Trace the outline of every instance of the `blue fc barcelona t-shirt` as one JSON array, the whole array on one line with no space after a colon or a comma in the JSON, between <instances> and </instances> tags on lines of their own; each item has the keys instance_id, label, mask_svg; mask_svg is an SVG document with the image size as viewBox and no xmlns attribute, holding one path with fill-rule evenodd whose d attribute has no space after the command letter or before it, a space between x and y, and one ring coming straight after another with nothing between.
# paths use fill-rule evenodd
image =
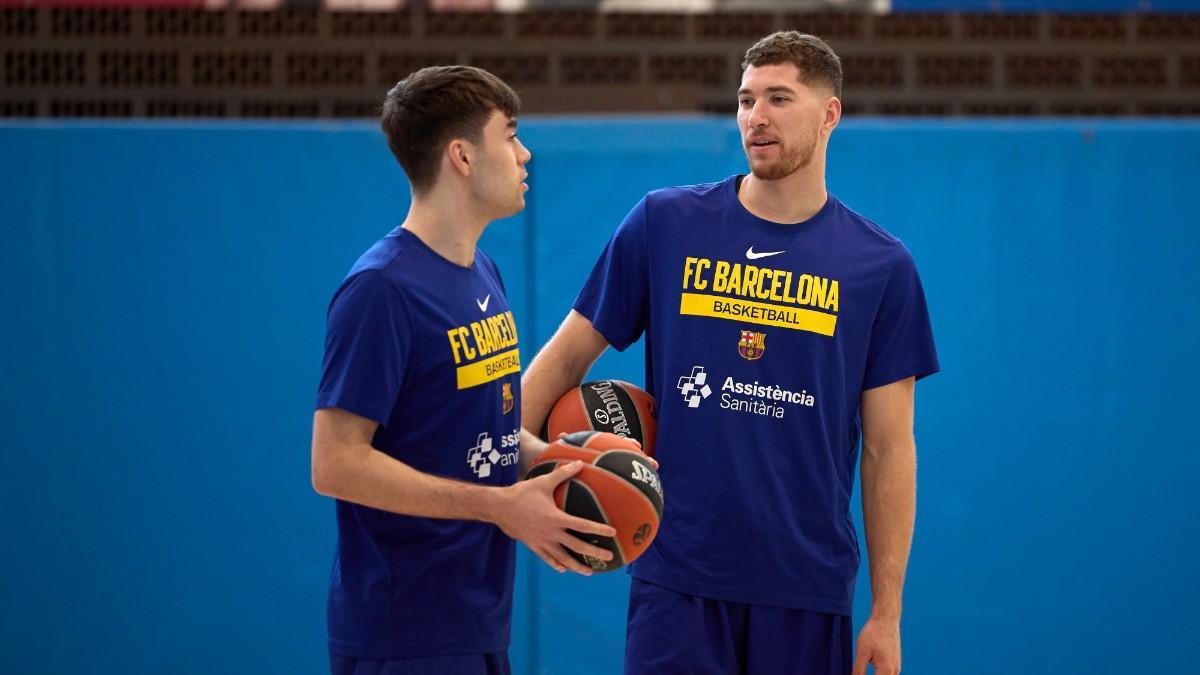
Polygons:
<instances>
[{"instance_id":1,"label":"blue fc barcelona t-shirt","mask_svg":"<svg viewBox=\"0 0 1200 675\"><path fill-rule=\"evenodd\" d=\"M678 591L716 599L850 615L860 552L849 509L860 437L860 399L864 390L939 370L924 295L911 255L899 240L830 195L822 209L805 223L781 224L755 217L738 202L736 176L721 182L651 192L631 210L604 251L574 305L618 351L646 335L646 385L657 400L659 423L656 450L666 498L664 522L651 548L630 567L634 577Z\"/></svg>"},{"instance_id":2,"label":"blue fc barcelona t-shirt","mask_svg":"<svg viewBox=\"0 0 1200 675\"><path fill-rule=\"evenodd\" d=\"M358 259L329 307L326 348L316 408L340 408L380 424L371 445L421 472L479 485L504 486L517 481L519 444L520 366L516 327L496 265L479 250L471 267L459 266L440 256L408 230L397 228ZM410 517L337 500L338 538L328 597L328 640L333 653L363 658L393 658L504 651L509 645L515 543L491 523Z\"/></svg>"}]
</instances>

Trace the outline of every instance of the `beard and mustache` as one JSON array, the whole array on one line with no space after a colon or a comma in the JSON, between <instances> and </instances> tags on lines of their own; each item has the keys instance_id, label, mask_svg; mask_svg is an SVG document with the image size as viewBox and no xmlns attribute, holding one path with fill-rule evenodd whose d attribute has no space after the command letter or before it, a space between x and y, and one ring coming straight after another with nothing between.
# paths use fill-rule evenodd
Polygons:
<instances>
[{"instance_id":1,"label":"beard and mustache","mask_svg":"<svg viewBox=\"0 0 1200 675\"><path fill-rule=\"evenodd\" d=\"M780 147L779 157L774 162L760 162L756 164L751 158L748 146L744 147L752 174L760 180L779 180L809 166L815 157L820 138L819 133L814 132L810 136L800 139L796 144L786 144L781 140L777 141Z\"/></svg>"}]
</instances>

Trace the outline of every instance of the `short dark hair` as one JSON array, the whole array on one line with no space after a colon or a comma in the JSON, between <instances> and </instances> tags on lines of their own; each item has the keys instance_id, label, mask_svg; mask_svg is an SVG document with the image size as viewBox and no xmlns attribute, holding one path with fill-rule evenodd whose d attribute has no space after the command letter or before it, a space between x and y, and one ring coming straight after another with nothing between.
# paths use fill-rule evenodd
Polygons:
<instances>
[{"instance_id":1,"label":"short dark hair","mask_svg":"<svg viewBox=\"0 0 1200 675\"><path fill-rule=\"evenodd\" d=\"M827 43L815 36L792 30L776 32L761 39L746 51L742 65L743 70L751 66L777 65L783 63L793 63L800 70L800 82L808 86L816 84L828 86L839 99L842 94L842 69L840 59Z\"/></svg>"},{"instance_id":2,"label":"short dark hair","mask_svg":"<svg viewBox=\"0 0 1200 675\"><path fill-rule=\"evenodd\" d=\"M441 152L449 141L458 137L476 143L480 140L483 128L495 109L515 118L521 104L515 92L499 78L485 70L468 66L435 66L418 70L399 82L387 93L382 107L381 122L389 147L409 178L415 194L423 193L433 186L438 176Z\"/></svg>"}]
</instances>

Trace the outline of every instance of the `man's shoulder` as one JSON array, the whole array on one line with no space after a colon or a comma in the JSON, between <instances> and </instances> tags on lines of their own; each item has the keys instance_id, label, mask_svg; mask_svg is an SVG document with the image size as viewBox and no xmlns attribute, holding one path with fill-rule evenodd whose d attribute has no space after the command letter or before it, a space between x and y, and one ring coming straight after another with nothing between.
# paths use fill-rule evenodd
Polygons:
<instances>
[{"instance_id":1,"label":"man's shoulder","mask_svg":"<svg viewBox=\"0 0 1200 675\"><path fill-rule=\"evenodd\" d=\"M651 191L644 198L642 202L647 222L656 223L659 228L668 223L687 224L693 227L700 223L706 222L729 206L730 191L727 184L731 179L726 179L722 181L667 187Z\"/></svg>"},{"instance_id":2,"label":"man's shoulder","mask_svg":"<svg viewBox=\"0 0 1200 675\"><path fill-rule=\"evenodd\" d=\"M394 297L405 295L405 287L419 282L419 278L414 278L411 272L414 266L403 263L406 253L411 256L412 252L405 238L398 236L399 228L377 241L356 260L343 279L333 298L333 303L346 302L350 298L367 298L381 295Z\"/></svg>"},{"instance_id":3,"label":"man's shoulder","mask_svg":"<svg viewBox=\"0 0 1200 675\"><path fill-rule=\"evenodd\" d=\"M720 181L660 188L647 193L646 198L647 202L652 202L656 205L701 203L721 200L722 194L721 189L729 179Z\"/></svg>"},{"instance_id":4,"label":"man's shoulder","mask_svg":"<svg viewBox=\"0 0 1200 675\"><path fill-rule=\"evenodd\" d=\"M403 267L395 264L406 249L407 240L400 235L399 227L376 242L358 258L347 275L348 279L370 271L376 271L386 276Z\"/></svg>"},{"instance_id":5,"label":"man's shoulder","mask_svg":"<svg viewBox=\"0 0 1200 675\"><path fill-rule=\"evenodd\" d=\"M901 239L873 220L852 209L843 202L831 195L831 199L836 200L835 206L838 210L840 219L845 226L845 231L854 236L862 238L863 242L880 251L890 256L905 256L910 254Z\"/></svg>"}]
</instances>

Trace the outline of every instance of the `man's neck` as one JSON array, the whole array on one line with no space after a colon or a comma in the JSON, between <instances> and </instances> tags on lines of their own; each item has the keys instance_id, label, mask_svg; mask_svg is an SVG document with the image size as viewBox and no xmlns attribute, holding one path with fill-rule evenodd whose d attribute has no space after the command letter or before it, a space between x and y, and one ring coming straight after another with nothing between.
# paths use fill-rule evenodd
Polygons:
<instances>
[{"instance_id":1,"label":"man's neck","mask_svg":"<svg viewBox=\"0 0 1200 675\"><path fill-rule=\"evenodd\" d=\"M781 179L765 180L758 178L751 173L744 178L738 196L740 203L754 215L769 221L787 224L804 222L813 217L825 204L828 198L824 176L824 166L814 162L809 166Z\"/></svg>"},{"instance_id":2,"label":"man's neck","mask_svg":"<svg viewBox=\"0 0 1200 675\"><path fill-rule=\"evenodd\" d=\"M413 233L435 252L452 263L468 268L473 264L477 243L488 223L486 219L467 212L462 205L462 199L455 208L456 197L445 193L431 193L414 199L402 227Z\"/></svg>"}]
</instances>

